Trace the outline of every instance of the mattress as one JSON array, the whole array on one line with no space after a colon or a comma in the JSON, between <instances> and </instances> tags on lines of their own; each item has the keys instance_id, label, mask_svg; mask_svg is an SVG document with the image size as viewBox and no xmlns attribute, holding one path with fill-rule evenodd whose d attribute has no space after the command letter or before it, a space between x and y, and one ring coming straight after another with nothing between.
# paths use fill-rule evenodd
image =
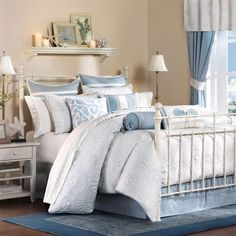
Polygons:
<instances>
[{"instance_id":1,"label":"mattress","mask_svg":"<svg viewBox=\"0 0 236 236\"><path fill-rule=\"evenodd\" d=\"M41 146L37 147L37 162L49 163L52 164L56 158L58 152L63 143L67 137L68 137L69 133L65 133L56 135L54 132L52 132L45 134L42 136L36 139L33 138L33 131L31 131L27 133L27 141L32 141L39 142Z\"/></svg>"}]
</instances>

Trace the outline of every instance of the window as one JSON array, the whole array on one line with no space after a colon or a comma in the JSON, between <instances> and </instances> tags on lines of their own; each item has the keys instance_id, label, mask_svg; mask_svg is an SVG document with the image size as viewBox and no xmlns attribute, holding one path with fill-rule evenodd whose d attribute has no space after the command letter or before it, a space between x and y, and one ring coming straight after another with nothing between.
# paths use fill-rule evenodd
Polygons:
<instances>
[{"instance_id":1,"label":"window","mask_svg":"<svg viewBox=\"0 0 236 236\"><path fill-rule=\"evenodd\" d=\"M236 113L236 32L217 32L212 50L212 56L211 54L209 69L207 74L206 93L206 97L207 107L211 108L223 113L226 112L232 112Z\"/></svg>"},{"instance_id":2,"label":"window","mask_svg":"<svg viewBox=\"0 0 236 236\"><path fill-rule=\"evenodd\" d=\"M231 112L236 113L236 32L229 32L228 35L228 79L227 77L228 81L228 111Z\"/></svg>"}]
</instances>

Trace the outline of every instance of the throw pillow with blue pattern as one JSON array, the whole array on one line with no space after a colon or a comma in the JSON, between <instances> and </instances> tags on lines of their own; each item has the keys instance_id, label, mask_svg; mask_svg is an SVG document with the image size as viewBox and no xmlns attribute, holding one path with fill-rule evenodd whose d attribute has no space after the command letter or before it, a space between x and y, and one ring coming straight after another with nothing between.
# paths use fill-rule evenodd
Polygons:
<instances>
[{"instance_id":1,"label":"throw pillow with blue pattern","mask_svg":"<svg viewBox=\"0 0 236 236\"><path fill-rule=\"evenodd\" d=\"M74 128L78 127L81 123L97 118L106 114L107 114L107 111L106 98L66 98L66 103L68 104L71 114L72 119L73 127Z\"/></svg>"}]
</instances>

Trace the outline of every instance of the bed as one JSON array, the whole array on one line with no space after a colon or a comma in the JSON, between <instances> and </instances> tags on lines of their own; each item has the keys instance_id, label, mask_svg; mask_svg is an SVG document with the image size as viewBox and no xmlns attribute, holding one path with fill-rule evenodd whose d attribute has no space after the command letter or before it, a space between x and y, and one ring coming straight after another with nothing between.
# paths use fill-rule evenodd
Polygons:
<instances>
[{"instance_id":1,"label":"bed","mask_svg":"<svg viewBox=\"0 0 236 236\"><path fill-rule=\"evenodd\" d=\"M235 178L236 162L236 132L235 125L227 121L229 114L222 115L206 111L182 115L180 107L164 107L165 115L161 104L156 104L155 109L151 107L143 107L121 110L107 114L82 124L69 134L65 133L61 137L50 132L40 137L41 147L38 151L37 175L40 179L38 187L44 193L45 183L48 179L48 186L43 200L50 204L49 213L73 213L84 214L92 212L94 208L142 218L148 218L154 221L160 220L160 217L175 215L210 208L232 204L236 203ZM119 132L124 118L130 113L155 112L153 130L135 130L124 134ZM171 109L178 112L178 118L172 113ZM184 107L183 111L190 110L194 107ZM46 150L53 150L48 157ZM202 126L202 120L209 125ZM163 124L167 125L165 129L161 129ZM81 158L86 161L79 162ZM50 176L48 177L49 170L51 170ZM184 123L185 129L181 128ZM22 74L21 78L26 78Z\"/></svg>"},{"instance_id":2,"label":"bed","mask_svg":"<svg viewBox=\"0 0 236 236\"><path fill-rule=\"evenodd\" d=\"M69 133L65 133L57 135L56 135L52 132L45 134L42 136L38 138L34 139L34 133L35 132L31 131L27 133L27 141L32 141L40 143L40 145L37 149L37 163L36 190L36 197L40 199L43 199L49 174L53 163L56 158L58 151L65 140L68 137Z\"/></svg>"}]
</instances>

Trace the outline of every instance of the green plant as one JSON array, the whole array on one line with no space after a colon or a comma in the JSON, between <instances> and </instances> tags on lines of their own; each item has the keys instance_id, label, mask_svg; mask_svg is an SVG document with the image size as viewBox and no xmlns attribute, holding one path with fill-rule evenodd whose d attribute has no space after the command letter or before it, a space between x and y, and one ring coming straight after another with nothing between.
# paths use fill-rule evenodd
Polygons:
<instances>
[{"instance_id":1,"label":"green plant","mask_svg":"<svg viewBox=\"0 0 236 236\"><path fill-rule=\"evenodd\" d=\"M85 44L85 42L87 38L88 33L91 31L91 26L90 26L88 17L86 17L83 23L82 21L81 23L80 19L77 19L77 23L79 26L80 35L82 40L82 44Z\"/></svg>"}]
</instances>

